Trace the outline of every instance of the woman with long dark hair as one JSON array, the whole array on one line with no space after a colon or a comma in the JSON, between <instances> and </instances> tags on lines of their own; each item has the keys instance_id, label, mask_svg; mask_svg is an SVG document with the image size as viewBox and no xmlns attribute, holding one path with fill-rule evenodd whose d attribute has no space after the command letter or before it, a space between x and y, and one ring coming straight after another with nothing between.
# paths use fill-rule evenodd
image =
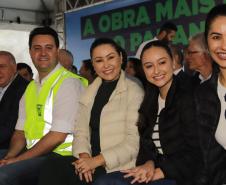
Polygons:
<instances>
[{"instance_id":1,"label":"woman with long dark hair","mask_svg":"<svg viewBox=\"0 0 226 185\"><path fill-rule=\"evenodd\" d=\"M210 80L204 83L197 89L196 94L198 117L200 129L200 137L202 152L202 165L199 171L200 173L200 177L198 180L197 185L219 185L226 184L226 6L224 3L213 8L208 14L206 19L205 28L205 37L208 47L209 52L212 58L217 66L214 71Z\"/></svg>"}]
</instances>

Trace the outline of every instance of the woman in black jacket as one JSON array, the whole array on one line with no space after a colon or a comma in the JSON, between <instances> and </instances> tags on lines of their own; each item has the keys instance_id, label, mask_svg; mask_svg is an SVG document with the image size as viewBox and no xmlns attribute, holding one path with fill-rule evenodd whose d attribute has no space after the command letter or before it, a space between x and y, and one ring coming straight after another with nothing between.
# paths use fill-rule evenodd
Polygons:
<instances>
[{"instance_id":1,"label":"woman in black jacket","mask_svg":"<svg viewBox=\"0 0 226 185\"><path fill-rule=\"evenodd\" d=\"M147 79L150 83L146 86L145 96L139 112L140 114L138 125L140 137L140 149L137 160L137 167L123 171L126 174L120 174L108 175L101 179L99 179L95 185L109 184L120 185L125 185L130 183L144 183L164 185L166 184L189 185L193 184L194 178L197 172L196 170L196 166L199 156L199 148L197 145L197 140L195 116L195 110L193 98L193 94L190 87L186 87L185 85L180 85L181 81L177 79L173 75L173 66L172 55L168 46L160 41L154 41L147 44L142 51L141 56L142 65ZM127 176L130 180L124 180Z\"/></svg>"},{"instance_id":2,"label":"woman in black jacket","mask_svg":"<svg viewBox=\"0 0 226 185\"><path fill-rule=\"evenodd\" d=\"M201 169L199 170L200 174L197 184L200 185L221 185L226 184L226 5L222 4L215 7L209 12L206 19L205 32L205 36L210 54L213 59L218 66L218 70L214 70L214 72L211 79L198 88L196 92L197 108L199 124L200 128L199 131L202 150L203 157Z\"/></svg>"}]
</instances>

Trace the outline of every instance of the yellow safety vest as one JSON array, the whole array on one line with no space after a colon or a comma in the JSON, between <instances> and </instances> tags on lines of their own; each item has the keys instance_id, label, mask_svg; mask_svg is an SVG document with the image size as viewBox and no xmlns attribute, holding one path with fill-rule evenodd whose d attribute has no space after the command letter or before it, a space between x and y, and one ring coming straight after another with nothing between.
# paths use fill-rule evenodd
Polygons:
<instances>
[{"instance_id":1,"label":"yellow safety vest","mask_svg":"<svg viewBox=\"0 0 226 185\"><path fill-rule=\"evenodd\" d=\"M40 139L50 131L52 123L52 116L53 104L55 96L64 80L68 78L76 78L80 80L80 76L74 74L61 67L52 74L44 83L41 88L39 92L36 85L34 81L30 82L25 92L25 104L26 118L24 126L24 131L28 149L32 148ZM53 152L63 155L72 155L72 144L73 136L72 134L68 134L65 140L65 142L58 146ZM83 85L87 87L88 82L87 80L83 78Z\"/></svg>"}]
</instances>

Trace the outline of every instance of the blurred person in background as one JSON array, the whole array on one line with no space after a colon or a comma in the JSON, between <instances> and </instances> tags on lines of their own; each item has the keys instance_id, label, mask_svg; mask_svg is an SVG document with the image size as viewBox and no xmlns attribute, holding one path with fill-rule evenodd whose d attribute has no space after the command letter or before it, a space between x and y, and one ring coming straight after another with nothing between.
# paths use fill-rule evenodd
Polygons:
<instances>
[{"instance_id":1,"label":"blurred person in background","mask_svg":"<svg viewBox=\"0 0 226 185\"><path fill-rule=\"evenodd\" d=\"M58 53L58 58L59 62L64 68L73 73L78 77L76 78L79 78L82 83L86 86L88 85L88 80L85 78L79 75L77 75L77 69L73 64L73 59L74 61L73 54L68 50L64 49L60 49Z\"/></svg>"},{"instance_id":2,"label":"blurred person in background","mask_svg":"<svg viewBox=\"0 0 226 185\"><path fill-rule=\"evenodd\" d=\"M173 60L174 74L177 75L181 72L183 72L183 61L184 59L183 54L180 48L177 48L179 47L175 45L171 45L170 48L173 56Z\"/></svg>"},{"instance_id":3,"label":"blurred person in background","mask_svg":"<svg viewBox=\"0 0 226 185\"><path fill-rule=\"evenodd\" d=\"M17 121L19 108L19 102L28 84L28 81L23 78L19 75L17 74L16 69L16 62L14 57L13 54L7 51L0 51L0 149L8 149L11 137L13 134L15 126Z\"/></svg>"},{"instance_id":4,"label":"blurred person in background","mask_svg":"<svg viewBox=\"0 0 226 185\"><path fill-rule=\"evenodd\" d=\"M91 84L95 78L96 77L95 72L95 71L92 64L91 59L85 59L87 60L83 60L82 63L81 68L80 66L79 73L80 75L88 80L89 84Z\"/></svg>"},{"instance_id":5,"label":"blurred person in background","mask_svg":"<svg viewBox=\"0 0 226 185\"><path fill-rule=\"evenodd\" d=\"M207 45L205 40L204 33L199 33L193 36L189 39L189 43L187 48L185 51L185 62L186 62L189 69L195 71L195 73L192 78L192 83L196 86L211 78L212 73L213 69L213 62L211 57L209 54Z\"/></svg>"},{"instance_id":6,"label":"blurred person in background","mask_svg":"<svg viewBox=\"0 0 226 185\"><path fill-rule=\"evenodd\" d=\"M142 43L141 44L138 49L135 56L136 58L140 59L140 56L144 46L148 43L155 40L161 40L167 43L167 44L171 43L174 38L176 35L177 30L177 26L172 22L165 22L161 27L159 32L153 39L145 41Z\"/></svg>"},{"instance_id":7,"label":"blurred person in background","mask_svg":"<svg viewBox=\"0 0 226 185\"><path fill-rule=\"evenodd\" d=\"M70 71L72 71L73 59L74 61L73 54L68 50L64 49L60 49L59 51L58 60L59 58L59 63L66 69Z\"/></svg>"},{"instance_id":8,"label":"blurred person in background","mask_svg":"<svg viewBox=\"0 0 226 185\"><path fill-rule=\"evenodd\" d=\"M192 83L190 75L185 72L184 70L184 66L183 64L184 60L184 56L181 49L177 46L175 45L171 45L169 46L170 48L172 53L173 59L173 64L174 74L180 81L181 79L181 85L183 85L183 87L190 87L188 88L192 87L192 86L191 82ZM190 85L186 84L189 83Z\"/></svg>"},{"instance_id":9,"label":"blurred person in background","mask_svg":"<svg viewBox=\"0 0 226 185\"><path fill-rule=\"evenodd\" d=\"M17 63L17 70L18 74L19 74L24 78L29 81L33 80L33 73L31 68L28 64L24 63Z\"/></svg>"},{"instance_id":10,"label":"blurred person in background","mask_svg":"<svg viewBox=\"0 0 226 185\"><path fill-rule=\"evenodd\" d=\"M133 57L129 57L126 65L125 71L128 75L133 76L137 78L142 82L143 86L145 86L146 80L146 78L143 70L142 67L141 61L138 59Z\"/></svg>"}]
</instances>

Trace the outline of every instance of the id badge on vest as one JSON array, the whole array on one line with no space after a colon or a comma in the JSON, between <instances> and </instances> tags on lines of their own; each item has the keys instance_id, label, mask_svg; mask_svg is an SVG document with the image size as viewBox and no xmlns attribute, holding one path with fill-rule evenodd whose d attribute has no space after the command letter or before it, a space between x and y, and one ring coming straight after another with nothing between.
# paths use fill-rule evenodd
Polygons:
<instances>
[{"instance_id":1,"label":"id badge on vest","mask_svg":"<svg viewBox=\"0 0 226 185\"><path fill-rule=\"evenodd\" d=\"M43 105L39 104L36 105L38 116L41 117L42 117L42 111Z\"/></svg>"}]
</instances>

